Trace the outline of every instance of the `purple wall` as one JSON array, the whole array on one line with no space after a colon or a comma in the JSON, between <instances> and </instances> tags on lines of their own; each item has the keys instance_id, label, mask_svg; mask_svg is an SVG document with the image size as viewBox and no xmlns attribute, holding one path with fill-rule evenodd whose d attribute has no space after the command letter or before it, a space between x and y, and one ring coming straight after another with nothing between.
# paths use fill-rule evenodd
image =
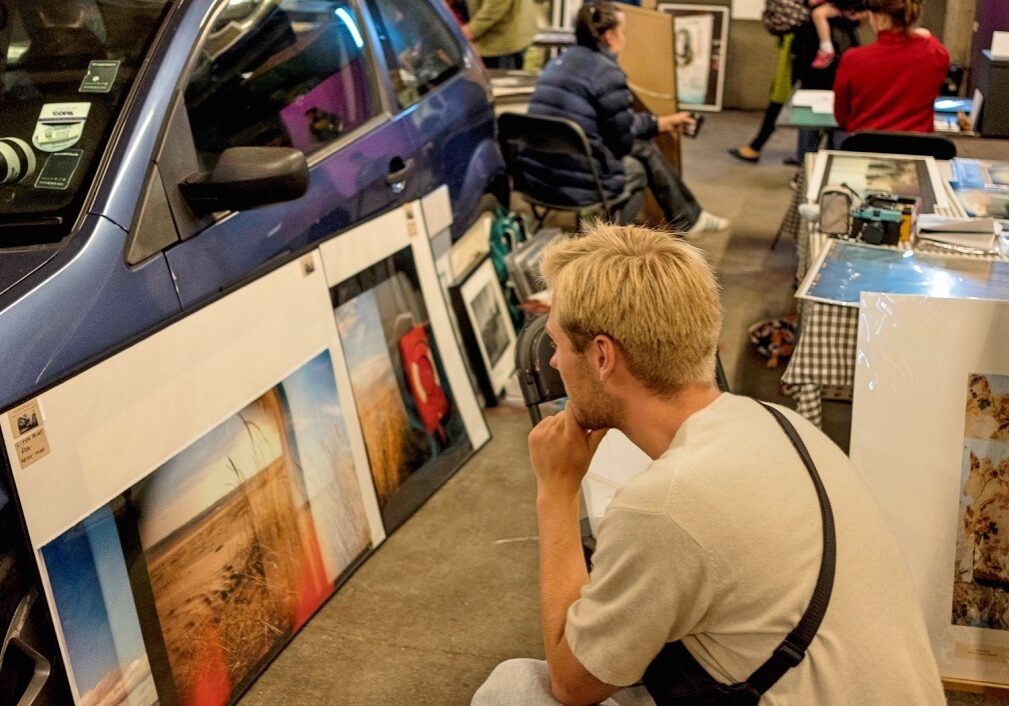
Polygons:
<instances>
[{"instance_id":1,"label":"purple wall","mask_svg":"<svg viewBox=\"0 0 1009 706\"><path fill-rule=\"evenodd\" d=\"M971 67L973 67L970 78L968 96L972 95L975 87L976 68L980 62L982 50L990 49L993 31L1009 31L1009 4L1004 0L977 0L976 13L976 30L973 37L971 55Z\"/></svg>"}]
</instances>

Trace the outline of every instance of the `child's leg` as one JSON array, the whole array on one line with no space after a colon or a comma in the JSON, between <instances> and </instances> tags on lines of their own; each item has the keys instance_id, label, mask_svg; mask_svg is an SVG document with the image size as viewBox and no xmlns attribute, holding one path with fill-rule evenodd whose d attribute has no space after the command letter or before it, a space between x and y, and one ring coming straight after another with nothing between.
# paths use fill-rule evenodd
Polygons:
<instances>
[{"instance_id":1,"label":"child's leg","mask_svg":"<svg viewBox=\"0 0 1009 706\"><path fill-rule=\"evenodd\" d=\"M826 45L831 45L831 50L833 50L830 38L830 32L829 19L840 16L840 12L831 2L824 2L814 7L811 11L811 17L815 27L820 44L822 48Z\"/></svg>"},{"instance_id":2,"label":"child's leg","mask_svg":"<svg viewBox=\"0 0 1009 706\"><path fill-rule=\"evenodd\" d=\"M811 15L819 40L819 48L811 66L817 69L827 68L835 58L835 51L830 38L831 33L829 19L840 16L840 12L831 2L824 2L812 8Z\"/></svg>"}]
</instances>

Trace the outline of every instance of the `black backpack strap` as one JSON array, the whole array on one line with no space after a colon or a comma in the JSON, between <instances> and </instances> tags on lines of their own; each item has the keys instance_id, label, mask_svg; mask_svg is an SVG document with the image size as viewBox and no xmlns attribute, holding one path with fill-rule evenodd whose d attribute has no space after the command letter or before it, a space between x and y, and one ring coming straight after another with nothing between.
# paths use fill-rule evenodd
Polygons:
<instances>
[{"instance_id":1,"label":"black backpack strap","mask_svg":"<svg viewBox=\"0 0 1009 706\"><path fill-rule=\"evenodd\" d=\"M799 623L778 646L768 660L750 675L746 682L762 694L772 687L788 670L801 662L824 617L831 595L834 579L836 559L836 539L834 521L830 503L820 477L804 443L793 426L780 411L763 403L759 403L772 414L795 448L806 467L815 487L821 511L823 530L823 552L817 581L813 596Z\"/></svg>"}]
</instances>

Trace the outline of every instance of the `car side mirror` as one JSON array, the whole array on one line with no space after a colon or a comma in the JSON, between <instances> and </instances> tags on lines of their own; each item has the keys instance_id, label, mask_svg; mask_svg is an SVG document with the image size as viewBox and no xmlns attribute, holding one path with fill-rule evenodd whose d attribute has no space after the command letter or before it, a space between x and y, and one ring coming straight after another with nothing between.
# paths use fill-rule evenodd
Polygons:
<instances>
[{"instance_id":1,"label":"car side mirror","mask_svg":"<svg viewBox=\"0 0 1009 706\"><path fill-rule=\"evenodd\" d=\"M180 191L195 214L202 216L216 211L241 210L297 199L307 192L309 184L309 174L305 156L300 150L284 147L235 147L224 150L212 172L195 175L179 184Z\"/></svg>"}]
</instances>

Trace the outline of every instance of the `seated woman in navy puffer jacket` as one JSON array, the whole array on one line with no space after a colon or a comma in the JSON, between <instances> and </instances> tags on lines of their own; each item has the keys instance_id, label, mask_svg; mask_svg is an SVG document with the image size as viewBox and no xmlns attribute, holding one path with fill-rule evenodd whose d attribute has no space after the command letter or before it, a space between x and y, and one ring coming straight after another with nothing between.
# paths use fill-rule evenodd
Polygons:
<instances>
[{"instance_id":1,"label":"seated woman in navy puffer jacket","mask_svg":"<svg viewBox=\"0 0 1009 706\"><path fill-rule=\"evenodd\" d=\"M632 99L625 75L615 59L625 46L625 16L613 2L591 2L582 6L577 15L575 32L577 43L549 63L538 80L529 107L530 114L571 119L580 125L588 138L599 175L609 197L650 187L671 227L691 233L728 228L729 222L704 211L676 172L649 140L661 131L677 131L694 120L686 113L659 116L632 110ZM520 157L524 180L531 196L539 195L546 201L565 201L573 205L589 204L598 200L598 193L588 164L565 155L538 158Z\"/></svg>"}]
</instances>

